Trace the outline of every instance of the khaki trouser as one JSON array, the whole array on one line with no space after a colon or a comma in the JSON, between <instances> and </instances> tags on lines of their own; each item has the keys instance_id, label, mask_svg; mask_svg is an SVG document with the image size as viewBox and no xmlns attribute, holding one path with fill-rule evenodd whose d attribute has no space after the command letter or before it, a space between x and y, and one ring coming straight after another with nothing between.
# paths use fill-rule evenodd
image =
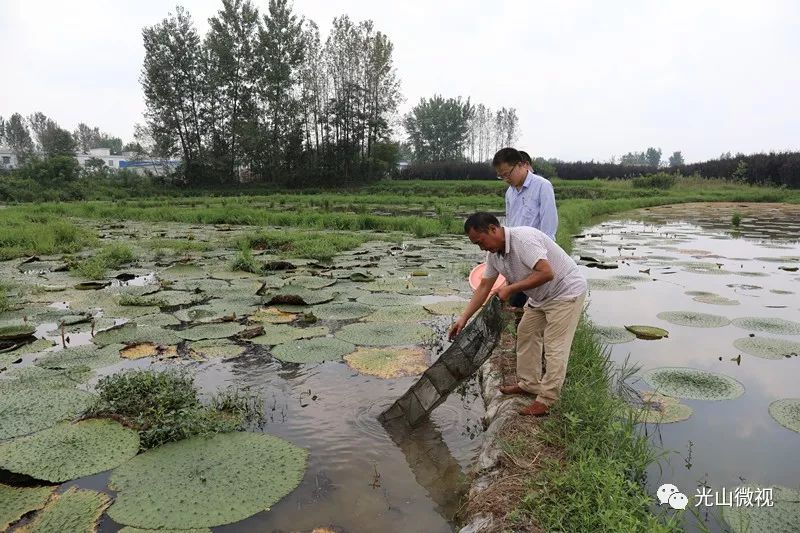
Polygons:
<instances>
[{"instance_id":1,"label":"khaki trouser","mask_svg":"<svg viewBox=\"0 0 800 533\"><path fill-rule=\"evenodd\" d=\"M572 342L582 309L586 293L573 299L550 301L539 307L525 306L524 314L517 328L517 374L519 386L527 392L537 395L537 400L549 407L558 399L565 377ZM542 369L543 358L545 365L544 375Z\"/></svg>"}]
</instances>

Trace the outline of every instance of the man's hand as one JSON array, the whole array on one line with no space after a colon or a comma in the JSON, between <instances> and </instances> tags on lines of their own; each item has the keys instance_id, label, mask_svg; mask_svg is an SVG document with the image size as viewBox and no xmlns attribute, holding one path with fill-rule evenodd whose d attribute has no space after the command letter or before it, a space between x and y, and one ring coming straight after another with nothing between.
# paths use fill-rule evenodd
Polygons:
<instances>
[{"instance_id":1,"label":"man's hand","mask_svg":"<svg viewBox=\"0 0 800 533\"><path fill-rule=\"evenodd\" d=\"M509 285L504 285L504 286L494 289L490 293L490 297L496 294L501 301L507 302L512 295L515 291L511 290Z\"/></svg>"},{"instance_id":2,"label":"man's hand","mask_svg":"<svg viewBox=\"0 0 800 533\"><path fill-rule=\"evenodd\" d=\"M466 324L467 320L460 316L456 321L450 328L448 334L448 340L451 341L459 334Z\"/></svg>"}]
</instances>

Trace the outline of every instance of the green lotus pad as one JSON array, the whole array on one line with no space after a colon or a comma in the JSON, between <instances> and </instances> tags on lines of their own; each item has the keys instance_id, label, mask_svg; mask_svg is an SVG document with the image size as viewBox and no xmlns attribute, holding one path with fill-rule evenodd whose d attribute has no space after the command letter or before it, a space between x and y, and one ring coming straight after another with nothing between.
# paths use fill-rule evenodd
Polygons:
<instances>
[{"instance_id":1,"label":"green lotus pad","mask_svg":"<svg viewBox=\"0 0 800 533\"><path fill-rule=\"evenodd\" d=\"M374 307L356 302L332 302L323 305L315 306L312 311L319 319L326 320L348 320L360 318L368 315L374 311Z\"/></svg>"},{"instance_id":2,"label":"green lotus pad","mask_svg":"<svg viewBox=\"0 0 800 533\"><path fill-rule=\"evenodd\" d=\"M661 328L643 325L635 325L627 326L627 325L623 327L628 331L634 334L637 338L645 340L656 340L668 337L668 331Z\"/></svg>"},{"instance_id":3,"label":"green lotus pad","mask_svg":"<svg viewBox=\"0 0 800 533\"><path fill-rule=\"evenodd\" d=\"M306 466L307 451L279 438L261 433L228 433L215 435L209 438L196 437L163 445L139 455L116 469L109 480L109 487L118 492L116 500L107 513L117 523L143 528L164 529L182 529L211 527L236 522L268 509L295 488L302 479Z\"/></svg>"},{"instance_id":4,"label":"green lotus pad","mask_svg":"<svg viewBox=\"0 0 800 533\"><path fill-rule=\"evenodd\" d=\"M412 285L410 281L406 279L396 278L380 278L370 282L364 283L361 287L371 292L397 292L401 290L407 289Z\"/></svg>"},{"instance_id":5,"label":"green lotus pad","mask_svg":"<svg viewBox=\"0 0 800 533\"><path fill-rule=\"evenodd\" d=\"M54 341L47 339L36 339L35 341L23 344L11 351L0 353L0 367L6 366L23 355L40 352L52 347L56 344ZM2 362L7 360L7 363Z\"/></svg>"},{"instance_id":6,"label":"green lotus pad","mask_svg":"<svg viewBox=\"0 0 800 533\"><path fill-rule=\"evenodd\" d=\"M227 338L232 337L248 328L236 322L221 322L223 323L204 324L176 332L183 339L195 341L211 339Z\"/></svg>"},{"instance_id":7,"label":"green lotus pad","mask_svg":"<svg viewBox=\"0 0 800 533\"><path fill-rule=\"evenodd\" d=\"M215 358L228 359L240 356L244 351L244 347L226 339L211 339L191 343L191 349L205 357L210 358Z\"/></svg>"},{"instance_id":8,"label":"green lotus pad","mask_svg":"<svg viewBox=\"0 0 800 533\"><path fill-rule=\"evenodd\" d=\"M153 342L157 344L168 345L176 344L184 340L176 331L150 326L140 326L132 322L128 322L123 325L99 332L93 337L92 342L96 345L102 347L111 344L125 344L145 342Z\"/></svg>"},{"instance_id":9,"label":"green lotus pad","mask_svg":"<svg viewBox=\"0 0 800 533\"><path fill-rule=\"evenodd\" d=\"M271 326L265 325L265 334L248 340L251 342L263 345L272 346L289 342L295 340L322 336L326 335L330 332L328 328L324 326L318 326L302 328L280 324Z\"/></svg>"},{"instance_id":10,"label":"green lotus pad","mask_svg":"<svg viewBox=\"0 0 800 533\"><path fill-rule=\"evenodd\" d=\"M443 301L438 303L425 304L423 307L430 312L436 315L459 316L465 309L468 302L466 301Z\"/></svg>"},{"instance_id":11,"label":"green lotus pad","mask_svg":"<svg viewBox=\"0 0 800 533\"><path fill-rule=\"evenodd\" d=\"M630 342L636 339L636 335L635 335L626 329L621 327L607 326L600 326L594 325L594 332L599 341L605 344L618 344Z\"/></svg>"},{"instance_id":12,"label":"green lotus pad","mask_svg":"<svg viewBox=\"0 0 800 533\"><path fill-rule=\"evenodd\" d=\"M389 294L373 293L358 298L357 301L363 304L376 307L409 305L417 302L418 298L414 296L398 294Z\"/></svg>"},{"instance_id":13,"label":"green lotus pad","mask_svg":"<svg viewBox=\"0 0 800 533\"><path fill-rule=\"evenodd\" d=\"M336 279L320 277L321 276L298 275L286 279L286 284L305 288L308 289L319 289L333 285L338 281Z\"/></svg>"},{"instance_id":14,"label":"green lotus pad","mask_svg":"<svg viewBox=\"0 0 800 533\"><path fill-rule=\"evenodd\" d=\"M19 532L32 533L95 532L98 520L110 503L110 498L105 494L91 490L82 490L72 487L65 492L52 496L45 507L39 512L31 523Z\"/></svg>"},{"instance_id":15,"label":"green lotus pad","mask_svg":"<svg viewBox=\"0 0 800 533\"><path fill-rule=\"evenodd\" d=\"M9 526L20 519L24 515L30 512L43 508L56 486L31 488L19 487L12 487L0 484L0 531L6 531Z\"/></svg>"},{"instance_id":16,"label":"green lotus pad","mask_svg":"<svg viewBox=\"0 0 800 533\"><path fill-rule=\"evenodd\" d=\"M0 391L0 440L7 439L36 432L53 426L60 421L70 418L86 410L91 403L94 395L82 390L58 387L54 388L31 387Z\"/></svg>"},{"instance_id":17,"label":"green lotus pad","mask_svg":"<svg viewBox=\"0 0 800 533\"><path fill-rule=\"evenodd\" d=\"M0 393L5 393L5 391L27 389L62 388L72 388L79 384L84 384L92 377L93 373L90 368L83 366L75 366L63 368L45 368L37 366L26 366L9 370L6 374L7 379L0 381Z\"/></svg>"},{"instance_id":18,"label":"green lotus pad","mask_svg":"<svg viewBox=\"0 0 800 533\"><path fill-rule=\"evenodd\" d=\"M628 408L636 421L640 423L652 423L659 424L674 423L686 420L692 415L693 410L690 406L680 403L678 399L663 395L651 392L645 392L641 395L643 402L641 405L632 405Z\"/></svg>"},{"instance_id":19,"label":"green lotus pad","mask_svg":"<svg viewBox=\"0 0 800 533\"><path fill-rule=\"evenodd\" d=\"M137 454L139 447L138 432L123 426L114 420L100 419L92 419L73 423L62 423L37 433L0 444L0 468L37 479L55 483L59 483L113 469Z\"/></svg>"},{"instance_id":20,"label":"green lotus pad","mask_svg":"<svg viewBox=\"0 0 800 533\"><path fill-rule=\"evenodd\" d=\"M729 306L734 305L738 305L741 303L737 300L727 298L716 294L710 293L705 294L699 294L694 296L693 299L695 301L712 305L725 305Z\"/></svg>"},{"instance_id":21,"label":"green lotus pad","mask_svg":"<svg viewBox=\"0 0 800 533\"><path fill-rule=\"evenodd\" d=\"M288 323L297 318L297 314L284 312L274 307L269 307L259 309L248 317L248 320L258 322L275 324Z\"/></svg>"},{"instance_id":22,"label":"green lotus pad","mask_svg":"<svg viewBox=\"0 0 800 533\"><path fill-rule=\"evenodd\" d=\"M782 399L772 402L769 407L769 413L776 421L784 427L793 431L800 433L800 398Z\"/></svg>"},{"instance_id":23,"label":"green lotus pad","mask_svg":"<svg viewBox=\"0 0 800 533\"><path fill-rule=\"evenodd\" d=\"M155 313L137 317L136 321L138 325L160 327L180 325L181 321L177 319L174 315L167 313Z\"/></svg>"},{"instance_id":24,"label":"green lotus pad","mask_svg":"<svg viewBox=\"0 0 800 533\"><path fill-rule=\"evenodd\" d=\"M340 339L357 345L368 346L395 346L420 344L425 338L430 336L434 333L429 327L417 324L405 323L393 323L363 322L346 325L336 332L335 336Z\"/></svg>"},{"instance_id":25,"label":"green lotus pad","mask_svg":"<svg viewBox=\"0 0 800 533\"><path fill-rule=\"evenodd\" d=\"M402 306L393 306L380 308L373 313L363 318L362 321L367 322L416 322L431 319L432 315L421 305L404 305Z\"/></svg>"},{"instance_id":26,"label":"green lotus pad","mask_svg":"<svg viewBox=\"0 0 800 533\"><path fill-rule=\"evenodd\" d=\"M367 374L386 379L407 376L414 376L423 373L428 367L425 351L421 349L413 349L401 348L397 349L383 348L361 348L343 358L350 366L363 374Z\"/></svg>"},{"instance_id":27,"label":"green lotus pad","mask_svg":"<svg viewBox=\"0 0 800 533\"><path fill-rule=\"evenodd\" d=\"M293 305L315 305L328 302L334 299L335 295L334 293L327 291L287 285L277 290L265 293L263 299L266 305L288 304Z\"/></svg>"},{"instance_id":28,"label":"green lotus pad","mask_svg":"<svg viewBox=\"0 0 800 533\"><path fill-rule=\"evenodd\" d=\"M781 339L760 337L749 337L738 339L734 341L734 346L739 350L750 355L766 359L783 359L790 356L800 354L800 342Z\"/></svg>"},{"instance_id":29,"label":"green lotus pad","mask_svg":"<svg viewBox=\"0 0 800 533\"><path fill-rule=\"evenodd\" d=\"M211 530L206 528L184 529L178 530L168 529L143 529L127 526L120 529L118 533L211 533Z\"/></svg>"},{"instance_id":30,"label":"green lotus pad","mask_svg":"<svg viewBox=\"0 0 800 533\"><path fill-rule=\"evenodd\" d=\"M662 394L678 398L702 400L725 400L737 398L745 391L743 385L736 380L728 376L696 369L676 367L662 367L645 372L641 377L652 387Z\"/></svg>"},{"instance_id":31,"label":"green lotus pad","mask_svg":"<svg viewBox=\"0 0 800 533\"><path fill-rule=\"evenodd\" d=\"M36 329L34 325L19 323L7 323L3 324L0 324L0 340L10 340L8 341L18 340L33 336Z\"/></svg>"},{"instance_id":32,"label":"green lotus pad","mask_svg":"<svg viewBox=\"0 0 800 533\"><path fill-rule=\"evenodd\" d=\"M730 320L726 317L710 314L691 311L672 311L659 313L657 317L673 324L692 327L707 328L722 327L730 324Z\"/></svg>"},{"instance_id":33,"label":"green lotus pad","mask_svg":"<svg viewBox=\"0 0 800 533\"><path fill-rule=\"evenodd\" d=\"M339 339L328 337L315 337L317 338L304 339L292 341L275 346L272 350L273 356L285 362L302 363L319 363L334 360L340 360L343 356L352 352L356 347L352 344Z\"/></svg>"},{"instance_id":34,"label":"green lotus pad","mask_svg":"<svg viewBox=\"0 0 800 533\"><path fill-rule=\"evenodd\" d=\"M750 489L748 493L753 495L753 506L742 505L722 506L722 516L730 527L732 533L758 533L762 532L777 533L785 533L796 532L800 519L800 495L797 490L779 486L773 486L772 491L771 506L764 505L764 487L739 487L739 491ZM759 490L761 491L761 501L757 504L755 497ZM735 488L729 492L736 492Z\"/></svg>"},{"instance_id":35,"label":"green lotus pad","mask_svg":"<svg viewBox=\"0 0 800 533\"><path fill-rule=\"evenodd\" d=\"M732 323L736 326L746 330L763 332L775 334L792 335L800 335L800 323L779 318L757 317L745 317L732 320Z\"/></svg>"},{"instance_id":36,"label":"green lotus pad","mask_svg":"<svg viewBox=\"0 0 800 533\"><path fill-rule=\"evenodd\" d=\"M107 366L120 362L119 351L125 346L121 344L113 344L98 348L91 345L64 349L53 352L49 352L39 357L35 361L35 365L45 368L63 368L86 367L93 369L101 368Z\"/></svg>"},{"instance_id":37,"label":"green lotus pad","mask_svg":"<svg viewBox=\"0 0 800 533\"><path fill-rule=\"evenodd\" d=\"M592 278L587 279L588 288L591 290L606 291L622 291L635 290L634 286L622 280L610 278L611 279Z\"/></svg>"}]
</instances>

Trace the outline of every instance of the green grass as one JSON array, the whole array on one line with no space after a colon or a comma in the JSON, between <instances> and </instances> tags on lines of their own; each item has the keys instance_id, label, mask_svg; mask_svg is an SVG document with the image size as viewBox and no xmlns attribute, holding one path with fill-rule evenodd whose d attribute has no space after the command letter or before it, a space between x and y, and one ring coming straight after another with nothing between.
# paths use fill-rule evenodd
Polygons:
<instances>
[{"instance_id":1,"label":"green grass","mask_svg":"<svg viewBox=\"0 0 800 533\"><path fill-rule=\"evenodd\" d=\"M135 260L134 252L127 245L120 243L114 243L104 247L96 255L91 258L78 263L72 271L83 277L94 280L101 279L104 277L108 269L116 269Z\"/></svg>"},{"instance_id":2,"label":"green grass","mask_svg":"<svg viewBox=\"0 0 800 533\"><path fill-rule=\"evenodd\" d=\"M199 252L209 251L215 248L214 244L207 242L201 242L189 240L172 239L164 238L155 238L142 241L141 244L145 247L152 250L169 250L180 253Z\"/></svg>"},{"instance_id":3,"label":"green grass","mask_svg":"<svg viewBox=\"0 0 800 533\"><path fill-rule=\"evenodd\" d=\"M265 230L240 237L239 250L259 249L285 257L290 257L314 259L318 261L327 261L340 252L356 248L366 242L374 240L383 240L391 242L402 242L402 237L397 234L384 234L317 232L311 232L299 230Z\"/></svg>"},{"instance_id":4,"label":"green grass","mask_svg":"<svg viewBox=\"0 0 800 533\"><path fill-rule=\"evenodd\" d=\"M253 258L252 253L249 247L242 246L231 264L231 271L241 271L253 273L260 273L261 268L257 261Z\"/></svg>"},{"instance_id":5,"label":"green grass","mask_svg":"<svg viewBox=\"0 0 800 533\"><path fill-rule=\"evenodd\" d=\"M11 208L0 209L0 261L20 257L38 255L50 255L76 252L94 243L95 239L91 233L70 222L62 220L60 216L41 213L35 204L21 209Z\"/></svg>"},{"instance_id":6,"label":"green grass","mask_svg":"<svg viewBox=\"0 0 800 533\"><path fill-rule=\"evenodd\" d=\"M10 288L10 286L0 281L0 312L8 311L11 307L11 305L7 294Z\"/></svg>"}]
</instances>

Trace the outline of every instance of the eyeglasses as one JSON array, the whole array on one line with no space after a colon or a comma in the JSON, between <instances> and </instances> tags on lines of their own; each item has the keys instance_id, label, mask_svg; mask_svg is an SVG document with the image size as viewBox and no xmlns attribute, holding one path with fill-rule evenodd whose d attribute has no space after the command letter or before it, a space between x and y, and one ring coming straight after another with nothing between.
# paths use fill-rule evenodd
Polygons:
<instances>
[{"instance_id":1,"label":"eyeglasses","mask_svg":"<svg viewBox=\"0 0 800 533\"><path fill-rule=\"evenodd\" d=\"M499 174L497 175L497 179L504 180L508 179L516 168L516 165L513 165L510 170L503 174Z\"/></svg>"}]
</instances>

